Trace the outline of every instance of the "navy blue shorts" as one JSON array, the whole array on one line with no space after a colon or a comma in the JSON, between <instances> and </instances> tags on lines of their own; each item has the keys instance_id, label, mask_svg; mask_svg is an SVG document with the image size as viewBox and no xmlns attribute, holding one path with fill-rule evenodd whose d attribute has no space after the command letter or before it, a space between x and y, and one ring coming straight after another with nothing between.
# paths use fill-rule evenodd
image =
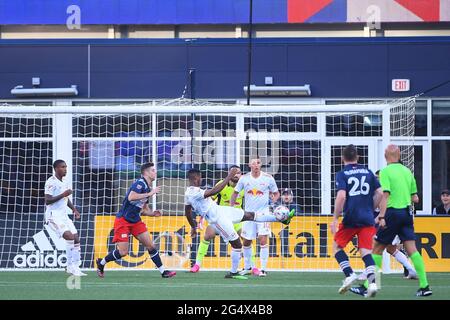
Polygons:
<instances>
[{"instance_id":1,"label":"navy blue shorts","mask_svg":"<svg viewBox=\"0 0 450 320\"><path fill-rule=\"evenodd\" d=\"M388 208L385 215L386 228L379 228L375 237L375 240L380 243L387 245L391 244L397 234L402 242L416 239L415 237L413 221L413 216L409 214L409 209L400 209Z\"/></svg>"}]
</instances>

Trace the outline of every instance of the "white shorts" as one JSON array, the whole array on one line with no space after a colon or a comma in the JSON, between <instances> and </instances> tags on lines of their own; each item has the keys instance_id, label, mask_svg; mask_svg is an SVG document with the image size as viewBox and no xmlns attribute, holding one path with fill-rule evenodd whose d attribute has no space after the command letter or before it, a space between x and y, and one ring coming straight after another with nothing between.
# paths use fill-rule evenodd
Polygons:
<instances>
[{"instance_id":1,"label":"white shorts","mask_svg":"<svg viewBox=\"0 0 450 320\"><path fill-rule=\"evenodd\" d=\"M233 241L239 238L239 237L234 228L234 224L240 222L244 216L244 212L242 209L230 207L222 206L218 206L216 211L217 217L217 221L210 224L222 238L226 242Z\"/></svg>"},{"instance_id":2,"label":"white shorts","mask_svg":"<svg viewBox=\"0 0 450 320\"><path fill-rule=\"evenodd\" d=\"M241 236L245 239L250 240L254 240L259 236L270 236L271 234L270 222L260 222L248 221L244 221L242 225L242 229ZM269 212L269 208L266 208L268 209L263 211L268 214Z\"/></svg>"},{"instance_id":3,"label":"white shorts","mask_svg":"<svg viewBox=\"0 0 450 320\"><path fill-rule=\"evenodd\" d=\"M65 212L49 212L51 213L46 213L46 222L51 229L57 233L59 237L62 237L65 232L69 231L73 234L74 234L78 233L72 221Z\"/></svg>"}]
</instances>

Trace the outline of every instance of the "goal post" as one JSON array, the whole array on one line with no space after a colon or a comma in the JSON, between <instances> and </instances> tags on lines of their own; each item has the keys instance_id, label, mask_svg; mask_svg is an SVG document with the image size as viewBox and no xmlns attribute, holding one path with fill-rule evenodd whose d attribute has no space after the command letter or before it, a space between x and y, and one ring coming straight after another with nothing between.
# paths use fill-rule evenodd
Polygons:
<instances>
[{"instance_id":1,"label":"goal post","mask_svg":"<svg viewBox=\"0 0 450 320\"><path fill-rule=\"evenodd\" d=\"M350 142L357 146L361 161L375 171L384 166L383 150L394 135L405 142L406 148L411 141L410 132L414 122L403 122L403 115L409 115L415 104L386 101L374 103L325 105L236 105L184 99L176 99L146 104L91 106L0 106L0 144L3 151L0 160L0 173L2 177L2 194L0 202L0 269L59 269L65 266L64 244L43 224L44 202L43 186L47 178L52 175L52 162L60 157L69 164L67 179L73 183L72 201L81 213L81 220L74 220L82 243L82 268L94 268L94 258L103 256L114 247L112 240L114 219L129 186L139 175L139 166L150 160L156 164L158 176L154 184L162 187L162 192L151 200L151 207L163 210L163 217L145 217L144 221L160 251L165 265L175 269L188 269L193 260L202 231L193 240L189 236L190 228L184 216L184 192L187 185L186 174L191 167L201 169L205 187L210 187L223 178L231 165L240 165L244 173L249 171L247 164L256 155L262 160L262 170L273 175L280 191L289 187L300 210L289 226L273 223L270 241L269 270L338 270L331 252L332 235L329 230L334 200L334 176L341 168L341 151ZM212 270L229 269L231 249L217 236L203 261L203 269ZM153 264L142 246L132 240L129 257L108 265L108 269L154 269ZM355 269L364 269L355 248L355 242L346 247ZM411 147L405 154L411 162ZM259 253L257 249L255 261L259 266Z\"/></svg>"}]
</instances>

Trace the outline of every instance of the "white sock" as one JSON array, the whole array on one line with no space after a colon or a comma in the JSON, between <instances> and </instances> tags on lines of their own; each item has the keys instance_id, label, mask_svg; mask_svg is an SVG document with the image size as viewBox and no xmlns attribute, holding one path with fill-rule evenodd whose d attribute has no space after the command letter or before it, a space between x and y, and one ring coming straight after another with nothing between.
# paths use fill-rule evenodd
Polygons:
<instances>
[{"instance_id":1,"label":"white sock","mask_svg":"<svg viewBox=\"0 0 450 320\"><path fill-rule=\"evenodd\" d=\"M66 242L66 248L67 266L73 265L71 264L73 263L72 256L72 250L74 246L74 240L65 240Z\"/></svg>"},{"instance_id":2,"label":"white sock","mask_svg":"<svg viewBox=\"0 0 450 320\"><path fill-rule=\"evenodd\" d=\"M260 212L255 212L254 222L276 222L278 221L274 214L267 214Z\"/></svg>"},{"instance_id":3,"label":"white sock","mask_svg":"<svg viewBox=\"0 0 450 320\"><path fill-rule=\"evenodd\" d=\"M266 270L269 256L269 245L267 244L265 245L260 247L260 256L261 266L261 270Z\"/></svg>"},{"instance_id":4,"label":"white sock","mask_svg":"<svg viewBox=\"0 0 450 320\"><path fill-rule=\"evenodd\" d=\"M238 269L241 258L242 253L242 249L238 249L232 248L231 255L232 264L231 269L231 273L236 273Z\"/></svg>"},{"instance_id":5,"label":"white sock","mask_svg":"<svg viewBox=\"0 0 450 320\"><path fill-rule=\"evenodd\" d=\"M75 267L79 267L80 257L81 259L80 248L80 243L76 243L78 244L74 244L74 246L71 251L72 253L72 263Z\"/></svg>"},{"instance_id":6,"label":"white sock","mask_svg":"<svg viewBox=\"0 0 450 320\"><path fill-rule=\"evenodd\" d=\"M163 265L159 267L158 266L158 270L159 270L161 274L163 274L165 270L164 266Z\"/></svg>"},{"instance_id":7,"label":"white sock","mask_svg":"<svg viewBox=\"0 0 450 320\"><path fill-rule=\"evenodd\" d=\"M107 262L106 261L104 257L100 262L101 265L106 265Z\"/></svg>"},{"instance_id":8,"label":"white sock","mask_svg":"<svg viewBox=\"0 0 450 320\"><path fill-rule=\"evenodd\" d=\"M250 269L252 266L252 247L251 245L247 247L245 246L243 247L244 265L244 269Z\"/></svg>"},{"instance_id":9,"label":"white sock","mask_svg":"<svg viewBox=\"0 0 450 320\"><path fill-rule=\"evenodd\" d=\"M396 250L396 251L393 255L397 261L403 265L409 272L414 273L415 273L415 271L405 254L403 254L400 250Z\"/></svg>"}]
</instances>

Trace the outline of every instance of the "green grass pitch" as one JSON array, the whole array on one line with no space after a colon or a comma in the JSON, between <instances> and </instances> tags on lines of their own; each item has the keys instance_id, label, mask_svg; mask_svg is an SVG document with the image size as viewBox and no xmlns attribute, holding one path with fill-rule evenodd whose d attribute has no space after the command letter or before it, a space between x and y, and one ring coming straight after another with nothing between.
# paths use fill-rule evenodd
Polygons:
<instances>
[{"instance_id":1,"label":"green grass pitch","mask_svg":"<svg viewBox=\"0 0 450 320\"><path fill-rule=\"evenodd\" d=\"M343 278L340 272L270 272L267 278L250 277L246 280L224 279L225 272L201 272L197 274L191 274L184 271L178 271L175 278L163 279L157 271L106 271L104 279L98 278L95 272L87 272L88 276L80 278L80 289L71 290L67 288L68 275L61 271L55 272L0 272L0 299L136 299L144 299L183 300L198 299L229 300L318 299L329 300L333 299L364 300L364 298L349 292L341 296L337 292ZM418 281L410 280L404 280L400 274L383 275L381 282L382 288L374 299L402 299L450 299L450 273L429 273L428 277L434 296L418 298L414 296L418 286Z\"/></svg>"}]
</instances>

